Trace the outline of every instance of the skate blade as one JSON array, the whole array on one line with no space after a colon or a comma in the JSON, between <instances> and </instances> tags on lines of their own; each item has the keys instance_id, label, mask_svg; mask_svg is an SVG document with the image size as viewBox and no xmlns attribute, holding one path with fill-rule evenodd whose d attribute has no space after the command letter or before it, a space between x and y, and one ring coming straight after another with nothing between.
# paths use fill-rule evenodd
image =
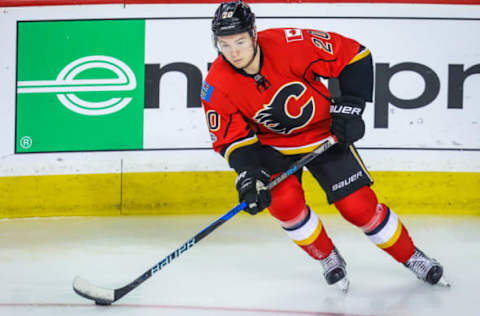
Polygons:
<instances>
[{"instance_id":1,"label":"skate blade","mask_svg":"<svg viewBox=\"0 0 480 316\"><path fill-rule=\"evenodd\" d=\"M445 287L451 287L451 284L442 276L438 282L436 283L439 285Z\"/></svg>"},{"instance_id":2,"label":"skate blade","mask_svg":"<svg viewBox=\"0 0 480 316\"><path fill-rule=\"evenodd\" d=\"M347 293L349 289L349 285L350 283L347 277L345 277L336 283L339 288L342 292Z\"/></svg>"}]
</instances>

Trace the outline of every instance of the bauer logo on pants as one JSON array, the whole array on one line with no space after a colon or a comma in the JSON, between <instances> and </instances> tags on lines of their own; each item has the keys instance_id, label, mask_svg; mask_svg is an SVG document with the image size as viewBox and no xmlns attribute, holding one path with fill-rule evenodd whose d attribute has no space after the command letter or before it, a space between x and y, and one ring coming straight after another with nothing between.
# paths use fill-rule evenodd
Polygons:
<instances>
[{"instance_id":1,"label":"bauer logo on pants","mask_svg":"<svg viewBox=\"0 0 480 316\"><path fill-rule=\"evenodd\" d=\"M129 20L103 21L26 22L19 22L18 43L17 118L16 152L45 152L68 151L141 149L143 145L144 65L144 44L145 22L141 20ZM23 144L27 136L31 141L28 147Z\"/></svg>"}]
</instances>

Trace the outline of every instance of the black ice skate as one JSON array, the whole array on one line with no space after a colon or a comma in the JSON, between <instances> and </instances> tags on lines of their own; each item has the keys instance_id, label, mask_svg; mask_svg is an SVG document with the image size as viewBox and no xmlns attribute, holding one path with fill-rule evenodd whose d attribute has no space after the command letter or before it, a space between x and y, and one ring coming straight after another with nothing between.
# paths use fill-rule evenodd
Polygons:
<instances>
[{"instance_id":1,"label":"black ice skate","mask_svg":"<svg viewBox=\"0 0 480 316\"><path fill-rule=\"evenodd\" d=\"M320 261L324 269L324 276L326 280L329 285L337 284L342 291L346 293L349 287L349 280L348 280L345 267L346 267L346 263L335 247L334 247L332 251L329 256L324 259Z\"/></svg>"},{"instance_id":2,"label":"black ice skate","mask_svg":"<svg viewBox=\"0 0 480 316\"><path fill-rule=\"evenodd\" d=\"M443 286L450 287L450 285L443 276L443 268L438 261L425 255L422 251L415 247L415 251L411 258L404 263L405 266L413 272L414 272L418 279L422 280L432 285L438 284Z\"/></svg>"}]
</instances>

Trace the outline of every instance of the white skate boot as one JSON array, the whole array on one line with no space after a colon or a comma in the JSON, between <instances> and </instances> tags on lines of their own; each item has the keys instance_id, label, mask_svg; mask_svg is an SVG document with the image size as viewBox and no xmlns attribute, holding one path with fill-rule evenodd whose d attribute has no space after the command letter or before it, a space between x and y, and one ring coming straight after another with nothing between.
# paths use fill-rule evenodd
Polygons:
<instances>
[{"instance_id":1,"label":"white skate boot","mask_svg":"<svg viewBox=\"0 0 480 316\"><path fill-rule=\"evenodd\" d=\"M414 272L417 278L432 285L438 284L443 286L450 287L450 283L443 277L443 268L438 261L425 255L422 251L415 247L415 251L411 258L404 263L405 266L413 272Z\"/></svg>"},{"instance_id":2,"label":"white skate boot","mask_svg":"<svg viewBox=\"0 0 480 316\"><path fill-rule=\"evenodd\" d=\"M346 268L345 270L346 264L344 260L335 247L334 247L332 251L329 256L324 259L320 261L324 269L324 276L326 280L329 285L336 284L342 291L346 293L349 287L349 281L347 277Z\"/></svg>"}]
</instances>

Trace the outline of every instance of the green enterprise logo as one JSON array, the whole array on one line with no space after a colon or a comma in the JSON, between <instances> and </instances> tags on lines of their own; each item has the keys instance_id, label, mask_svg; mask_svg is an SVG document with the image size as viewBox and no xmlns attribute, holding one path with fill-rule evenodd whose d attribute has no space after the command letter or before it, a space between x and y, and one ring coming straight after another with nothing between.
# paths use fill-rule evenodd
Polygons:
<instances>
[{"instance_id":1,"label":"green enterprise logo","mask_svg":"<svg viewBox=\"0 0 480 316\"><path fill-rule=\"evenodd\" d=\"M67 65L58 75L56 80L22 81L18 82L17 89L17 93L55 93L60 102L67 108L74 112L85 115L104 115L116 112L128 105L132 99L131 97L115 98L111 98L107 100L98 102L92 102L84 100L76 96L74 92L113 91L128 91L136 88L136 79L134 74L130 68L123 62L112 57L104 56L88 56L76 60ZM117 77L113 79L75 79L81 73L93 68L102 68L113 72Z\"/></svg>"},{"instance_id":2,"label":"green enterprise logo","mask_svg":"<svg viewBox=\"0 0 480 316\"><path fill-rule=\"evenodd\" d=\"M145 20L74 20L70 21L18 21L16 130L15 149L16 153L115 150L137 150L143 148L144 91L145 53Z\"/></svg>"}]
</instances>

